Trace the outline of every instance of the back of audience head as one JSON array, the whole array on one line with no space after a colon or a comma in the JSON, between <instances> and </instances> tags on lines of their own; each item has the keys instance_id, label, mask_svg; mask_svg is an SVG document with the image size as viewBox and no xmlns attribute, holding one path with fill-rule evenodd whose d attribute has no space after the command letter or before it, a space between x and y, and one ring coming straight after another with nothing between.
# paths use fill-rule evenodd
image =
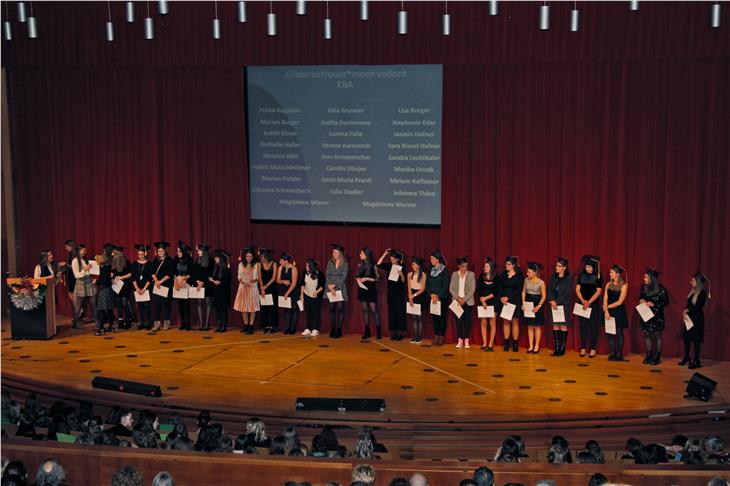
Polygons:
<instances>
[{"instance_id":1,"label":"back of audience head","mask_svg":"<svg viewBox=\"0 0 730 486\"><path fill-rule=\"evenodd\" d=\"M406 478L402 477L397 477L393 479L389 482L389 486L409 486L409 482Z\"/></svg>"},{"instance_id":2,"label":"back of audience head","mask_svg":"<svg viewBox=\"0 0 730 486\"><path fill-rule=\"evenodd\" d=\"M297 447L300 445L300 441L298 433L294 427L289 427L284 430L283 436L285 437L285 447L289 449Z\"/></svg>"},{"instance_id":3,"label":"back of audience head","mask_svg":"<svg viewBox=\"0 0 730 486\"><path fill-rule=\"evenodd\" d=\"M286 440L284 436L280 435L272 439L269 451L269 455L284 455L286 447L285 448Z\"/></svg>"},{"instance_id":4,"label":"back of audience head","mask_svg":"<svg viewBox=\"0 0 730 486\"><path fill-rule=\"evenodd\" d=\"M708 481L707 486L730 486L730 480L729 482L726 478L719 476L715 476Z\"/></svg>"},{"instance_id":5,"label":"back of audience head","mask_svg":"<svg viewBox=\"0 0 730 486\"><path fill-rule=\"evenodd\" d=\"M520 449L519 445L512 437L508 437L508 438L504 440L497 456L496 459L497 462L518 462L520 454Z\"/></svg>"},{"instance_id":6,"label":"back of audience head","mask_svg":"<svg viewBox=\"0 0 730 486\"><path fill-rule=\"evenodd\" d=\"M712 436L704 439L703 444L703 448L706 453L716 453L721 452L724 448L724 441L720 437L716 436Z\"/></svg>"},{"instance_id":7,"label":"back of audience head","mask_svg":"<svg viewBox=\"0 0 730 486\"><path fill-rule=\"evenodd\" d=\"M548 479L539 479L535 484L535 486L557 486L557 484L555 481Z\"/></svg>"},{"instance_id":8,"label":"back of audience head","mask_svg":"<svg viewBox=\"0 0 730 486\"><path fill-rule=\"evenodd\" d=\"M117 471L112 477L111 486L143 486L143 477L137 468L132 466L125 466Z\"/></svg>"},{"instance_id":9,"label":"back of audience head","mask_svg":"<svg viewBox=\"0 0 730 486\"><path fill-rule=\"evenodd\" d=\"M476 469L473 475L473 479L477 484L479 486L492 486L494 483L494 474L490 468L484 466Z\"/></svg>"},{"instance_id":10,"label":"back of audience head","mask_svg":"<svg viewBox=\"0 0 730 486\"><path fill-rule=\"evenodd\" d=\"M586 451L593 455L595 459L595 463L601 464L605 463L605 458L602 450L598 442L594 440L590 440L586 442L585 447Z\"/></svg>"},{"instance_id":11,"label":"back of audience head","mask_svg":"<svg viewBox=\"0 0 730 486\"><path fill-rule=\"evenodd\" d=\"M428 486L429 484L426 476L420 472L416 472L410 477L409 482L410 486Z\"/></svg>"},{"instance_id":12,"label":"back of audience head","mask_svg":"<svg viewBox=\"0 0 730 486\"><path fill-rule=\"evenodd\" d=\"M653 443L645 446L647 464L657 464L664 463L668 462L668 460L665 447L659 444Z\"/></svg>"},{"instance_id":13,"label":"back of audience head","mask_svg":"<svg viewBox=\"0 0 730 486\"><path fill-rule=\"evenodd\" d=\"M210 420L210 414L207 410L203 410L197 415L196 419L196 423L198 427L198 428L202 428L208 425L208 424Z\"/></svg>"},{"instance_id":14,"label":"back of audience head","mask_svg":"<svg viewBox=\"0 0 730 486\"><path fill-rule=\"evenodd\" d=\"M152 481L152 486L175 486L174 480L171 474L166 471L162 471L155 476Z\"/></svg>"},{"instance_id":15,"label":"back of audience head","mask_svg":"<svg viewBox=\"0 0 730 486\"><path fill-rule=\"evenodd\" d=\"M594 473L591 477L589 481L588 486L601 486L607 483L608 483L608 479L603 474L599 473Z\"/></svg>"},{"instance_id":16,"label":"back of audience head","mask_svg":"<svg viewBox=\"0 0 730 486\"><path fill-rule=\"evenodd\" d=\"M547 456L548 463L555 464L562 464L571 463L572 459L570 451L566 446L561 443L556 443L551 446L548 451Z\"/></svg>"},{"instance_id":17,"label":"back of audience head","mask_svg":"<svg viewBox=\"0 0 730 486\"><path fill-rule=\"evenodd\" d=\"M325 426L320 434L324 440L327 448L327 450L336 450L339 448L339 444L337 436L335 430L329 426Z\"/></svg>"},{"instance_id":18,"label":"back of audience head","mask_svg":"<svg viewBox=\"0 0 730 486\"><path fill-rule=\"evenodd\" d=\"M27 483L27 471L25 465L22 461L15 460L8 462L8 463L3 471L2 480L4 485L5 480L7 476L16 476L20 478Z\"/></svg>"},{"instance_id":19,"label":"back of audience head","mask_svg":"<svg viewBox=\"0 0 730 486\"><path fill-rule=\"evenodd\" d=\"M64 485L66 478L66 474L64 469L58 462L53 459L47 459L40 464L37 472L35 486L55 486Z\"/></svg>"},{"instance_id":20,"label":"back of audience head","mask_svg":"<svg viewBox=\"0 0 730 486\"><path fill-rule=\"evenodd\" d=\"M459 482L459 486L478 486L476 482L472 479L468 478L464 479L463 479Z\"/></svg>"},{"instance_id":21,"label":"back of audience head","mask_svg":"<svg viewBox=\"0 0 730 486\"><path fill-rule=\"evenodd\" d=\"M373 451L374 447L372 442L368 436L359 438L354 446L353 453L353 457L361 459L371 459L375 457Z\"/></svg>"},{"instance_id":22,"label":"back of audience head","mask_svg":"<svg viewBox=\"0 0 730 486\"><path fill-rule=\"evenodd\" d=\"M352 473L352 482L360 481L368 485L374 485L376 477L376 473L373 467L368 464L359 464L354 467Z\"/></svg>"},{"instance_id":23,"label":"back of audience head","mask_svg":"<svg viewBox=\"0 0 730 486\"><path fill-rule=\"evenodd\" d=\"M253 417L248 419L246 423L246 434L253 434L255 439L256 443L260 443L265 441L268 437L266 433L264 423L258 417Z\"/></svg>"}]
</instances>

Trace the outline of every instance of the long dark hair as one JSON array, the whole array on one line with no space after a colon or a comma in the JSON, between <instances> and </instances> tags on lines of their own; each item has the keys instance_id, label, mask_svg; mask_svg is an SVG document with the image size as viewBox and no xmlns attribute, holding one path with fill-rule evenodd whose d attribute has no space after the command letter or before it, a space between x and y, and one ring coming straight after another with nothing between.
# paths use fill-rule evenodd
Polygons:
<instances>
[{"instance_id":1,"label":"long dark hair","mask_svg":"<svg viewBox=\"0 0 730 486\"><path fill-rule=\"evenodd\" d=\"M317 261L310 257L307 261L307 266L309 270L308 274L313 278L317 278L319 273L319 266L317 262Z\"/></svg>"},{"instance_id":2,"label":"long dark hair","mask_svg":"<svg viewBox=\"0 0 730 486\"><path fill-rule=\"evenodd\" d=\"M365 254L365 260L359 260L358 265L358 277L367 277L371 275L374 267L373 255L371 250L366 246L360 250Z\"/></svg>"},{"instance_id":3,"label":"long dark hair","mask_svg":"<svg viewBox=\"0 0 730 486\"><path fill-rule=\"evenodd\" d=\"M653 295L659 292L660 287L657 276L652 273L653 272L648 272L647 274L649 278L649 284L643 284L642 289L646 295Z\"/></svg>"},{"instance_id":4,"label":"long dark hair","mask_svg":"<svg viewBox=\"0 0 730 486\"><path fill-rule=\"evenodd\" d=\"M496 277L497 273L496 268L496 262L492 259L488 257L484 260L483 265L489 262L490 266L490 273L488 274L482 270L480 277L483 281L488 282L493 281Z\"/></svg>"},{"instance_id":5,"label":"long dark hair","mask_svg":"<svg viewBox=\"0 0 730 486\"><path fill-rule=\"evenodd\" d=\"M209 250L198 247L197 249L201 251L201 255L197 256L196 260L199 265L204 268L207 268L210 264L211 259L210 256Z\"/></svg>"}]
</instances>

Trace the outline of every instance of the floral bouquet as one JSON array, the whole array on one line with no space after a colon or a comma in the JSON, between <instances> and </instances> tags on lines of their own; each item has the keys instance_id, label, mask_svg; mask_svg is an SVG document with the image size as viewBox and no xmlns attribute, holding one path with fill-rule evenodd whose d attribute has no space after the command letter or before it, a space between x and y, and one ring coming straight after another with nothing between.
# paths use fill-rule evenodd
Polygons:
<instances>
[{"instance_id":1,"label":"floral bouquet","mask_svg":"<svg viewBox=\"0 0 730 486\"><path fill-rule=\"evenodd\" d=\"M10 285L10 298L13 305L20 310L28 311L36 309L43 303L46 293L46 286L35 283L29 278L23 278L20 282Z\"/></svg>"}]
</instances>

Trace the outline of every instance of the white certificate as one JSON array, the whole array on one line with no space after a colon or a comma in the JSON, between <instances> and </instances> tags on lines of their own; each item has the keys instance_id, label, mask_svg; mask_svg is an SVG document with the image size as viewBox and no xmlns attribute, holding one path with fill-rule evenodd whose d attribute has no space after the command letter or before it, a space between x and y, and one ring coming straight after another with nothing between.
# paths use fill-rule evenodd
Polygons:
<instances>
[{"instance_id":1,"label":"white certificate","mask_svg":"<svg viewBox=\"0 0 730 486\"><path fill-rule=\"evenodd\" d=\"M358 280L356 280L358 286L363 289L368 290L368 288L365 284L365 283Z\"/></svg>"},{"instance_id":2,"label":"white certificate","mask_svg":"<svg viewBox=\"0 0 730 486\"><path fill-rule=\"evenodd\" d=\"M649 307L644 303L643 303L636 306L636 309L644 322L648 321L654 317L654 314L650 307Z\"/></svg>"},{"instance_id":3,"label":"white certificate","mask_svg":"<svg viewBox=\"0 0 730 486\"><path fill-rule=\"evenodd\" d=\"M190 287L188 291L188 295L190 299L204 299L205 297L205 287Z\"/></svg>"},{"instance_id":4,"label":"white certificate","mask_svg":"<svg viewBox=\"0 0 730 486\"><path fill-rule=\"evenodd\" d=\"M302 300L298 300L297 303L299 310L300 311L304 311L304 301Z\"/></svg>"},{"instance_id":5,"label":"white certificate","mask_svg":"<svg viewBox=\"0 0 730 486\"><path fill-rule=\"evenodd\" d=\"M327 292L327 297L330 302L342 302L344 301L341 290L336 290L334 297L331 292Z\"/></svg>"},{"instance_id":6,"label":"white certificate","mask_svg":"<svg viewBox=\"0 0 730 486\"><path fill-rule=\"evenodd\" d=\"M124 285L124 281L122 280L114 280L111 286L113 291L118 295L121 291Z\"/></svg>"},{"instance_id":7,"label":"white certificate","mask_svg":"<svg viewBox=\"0 0 730 486\"><path fill-rule=\"evenodd\" d=\"M178 289L173 288L173 298L178 299L189 299L189 287L186 286L186 287Z\"/></svg>"},{"instance_id":8,"label":"white certificate","mask_svg":"<svg viewBox=\"0 0 730 486\"><path fill-rule=\"evenodd\" d=\"M592 309L593 308L589 307L587 309L583 309L583 307L581 303L577 302L574 305L573 314L580 316L578 317L590 318L592 310Z\"/></svg>"},{"instance_id":9,"label":"white certificate","mask_svg":"<svg viewBox=\"0 0 730 486\"><path fill-rule=\"evenodd\" d=\"M260 300L260 304L263 306L272 306L274 305L273 301L273 297L272 294L264 294L259 296Z\"/></svg>"},{"instance_id":10,"label":"white certificate","mask_svg":"<svg viewBox=\"0 0 730 486\"><path fill-rule=\"evenodd\" d=\"M159 287L153 285L153 294L166 298L168 297L170 289L164 285L160 285Z\"/></svg>"},{"instance_id":11,"label":"white certificate","mask_svg":"<svg viewBox=\"0 0 730 486\"><path fill-rule=\"evenodd\" d=\"M605 330L606 334L608 334L615 335L617 331L616 330L616 323L615 318L611 317L610 318L605 320Z\"/></svg>"},{"instance_id":12,"label":"white certificate","mask_svg":"<svg viewBox=\"0 0 730 486\"><path fill-rule=\"evenodd\" d=\"M688 314L683 314L683 320L686 330L688 331L694 327L694 324Z\"/></svg>"},{"instance_id":13,"label":"white certificate","mask_svg":"<svg viewBox=\"0 0 730 486\"><path fill-rule=\"evenodd\" d=\"M535 316L534 307L535 307L533 302L525 302L524 301L523 306L524 317L529 318L534 318Z\"/></svg>"},{"instance_id":14,"label":"white certificate","mask_svg":"<svg viewBox=\"0 0 730 486\"><path fill-rule=\"evenodd\" d=\"M392 265L389 275L388 280L391 281L398 281L400 277L400 273L402 269L402 266L398 265Z\"/></svg>"},{"instance_id":15,"label":"white certificate","mask_svg":"<svg viewBox=\"0 0 730 486\"><path fill-rule=\"evenodd\" d=\"M410 302L406 302L406 310L407 314L417 315L420 316L421 314L421 304L415 303L411 306Z\"/></svg>"},{"instance_id":16,"label":"white certificate","mask_svg":"<svg viewBox=\"0 0 730 486\"><path fill-rule=\"evenodd\" d=\"M554 310L551 306L552 313L552 317L553 323L566 323L565 310L564 306L557 306Z\"/></svg>"},{"instance_id":17,"label":"white certificate","mask_svg":"<svg viewBox=\"0 0 730 486\"><path fill-rule=\"evenodd\" d=\"M449 309L455 314L457 318L460 318L464 311L461 305L455 300L453 300L449 306Z\"/></svg>"},{"instance_id":18,"label":"white certificate","mask_svg":"<svg viewBox=\"0 0 730 486\"><path fill-rule=\"evenodd\" d=\"M98 264L95 260L89 260L90 269L89 270L89 274L97 276L100 275L100 268Z\"/></svg>"},{"instance_id":19,"label":"white certificate","mask_svg":"<svg viewBox=\"0 0 730 486\"><path fill-rule=\"evenodd\" d=\"M480 306L477 306L477 310L478 318L491 318L495 317L495 310L494 306L488 306L485 309L482 305L478 305Z\"/></svg>"},{"instance_id":20,"label":"white certificate","mask_svg":"<svg viewBox=\"0 0 730 486\"><path fill-rule=\"evenodd\" d=\"M500 317L506 320L512 320L516 309L516 305L508 302L503 305L500 315Z\"/></svg>"},{"instance_id":21,"label":"white certificate","mask_svg":"<svg viewBox=\"0 0 730 486\"><path fill-rule=\"evenodd\" d=\"M289 297L278 296L278 307L282 308L291 309L292 307L291 298Z\"/></svg>"},{"instance_id":22,"label":"white certificate","mask_svg":"<svg viewBox=\"0 0 730 486\"><path fill-rule=\"evenodd\" d=\"M150 300L150 295L149 290L145 290L144 293L140 295L139 293L135 291L134 293L135 301L138 302L149 302Z\"/></svg>"},{"instance_id":23,"label":"white certificate","mask_svg":"<svg viewBox=\"0 0 730 486\"><path fill-rule=\"evenodd\" d=\"M430 314L438 316L441 316L441 301L431 301L430 304Z\"/></svg>"}]
</instances>

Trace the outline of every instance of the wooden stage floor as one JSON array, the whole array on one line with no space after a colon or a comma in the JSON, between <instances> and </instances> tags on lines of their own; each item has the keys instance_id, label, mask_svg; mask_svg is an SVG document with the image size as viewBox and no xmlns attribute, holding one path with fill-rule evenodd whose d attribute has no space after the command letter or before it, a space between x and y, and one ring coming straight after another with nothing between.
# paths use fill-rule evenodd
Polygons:
<instances>
[{"instance_id":1,"label":"wooden stage floor","mask_svg":"<svg viewBox=\"0 0 730 486\"><path fill-rule=\"evenodd\" d=\"M388 340L361 342L358 335L348 335L337 341L323 335L316 338L282 335L244 335L236 328L224 333L172 330L155 333L132 330L94 337L92 324L78 331L59 326L59 335L49 341L12 341L9 337L9 322L3 321L2 378L41 381L75 390L90 390L94 375L159 384L164 392L159 405L179 405L195 409L223 407L243 413L295 417L303 415L295 410L295 397L336 397L385 398L387 406L385 413L371 415L376 420L438 421L440 416L462 421L564 420L575 417L655 414L710 405L725 409L730 395L730 363L706 361L700 372L719 382L710 403L683 399L685 387L693 371L677 365L675 358L668 358L659 366L643 366L641 356L629 354L627 362L609 362L604 354L590 360L572 352L561 358L551 357L547 348L536 354L481 351L478 346L466 351L450 345L435 347Z\"/></svg>"}]
</instances>

